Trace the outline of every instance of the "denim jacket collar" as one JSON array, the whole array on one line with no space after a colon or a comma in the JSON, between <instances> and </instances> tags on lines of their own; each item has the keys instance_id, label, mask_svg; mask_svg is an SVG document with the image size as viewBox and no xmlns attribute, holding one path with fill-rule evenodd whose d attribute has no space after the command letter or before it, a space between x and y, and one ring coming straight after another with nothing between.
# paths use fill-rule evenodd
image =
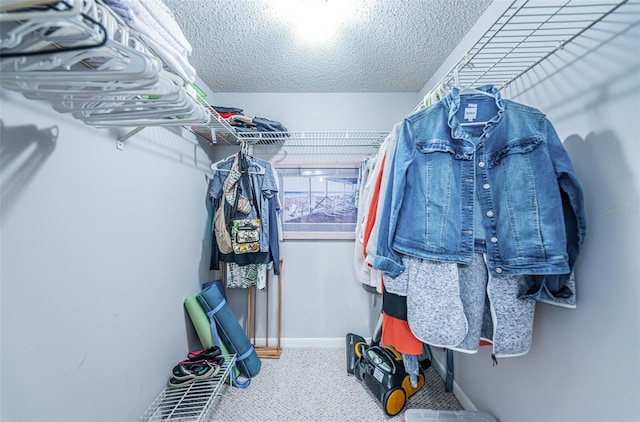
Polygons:
<instances>
[{"instance_id":1,"label":"denim jacket collar","mask_svg":"<svg viewBox=\"0 0 640 422\"><path fill-rule=\"evenodd\" d=\"M448 124L451 129L451 134L452 138L464 139L471 140L470 137L461 125L459 119L455 116L460 107L461 97L459 88L454 87L444 99L443 103L448 109ZM499 90L494 85L484 85L475 89L491 94L495 99L497 110L497 114L484 125L483 131L483 135L490 133L499 122L500 122L505 109Z\"/></svg>"}]
</instances>

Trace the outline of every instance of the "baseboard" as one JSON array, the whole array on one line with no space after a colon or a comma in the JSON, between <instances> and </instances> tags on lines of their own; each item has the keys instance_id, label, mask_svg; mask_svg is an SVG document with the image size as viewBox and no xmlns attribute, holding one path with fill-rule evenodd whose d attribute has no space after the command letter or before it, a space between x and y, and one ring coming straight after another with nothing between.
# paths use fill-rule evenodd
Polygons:
<instances>
[{"instance_id":1,"label":"baseboard","mask_svg":"<svg viewBox=\"0 0 640 422\"><path fill-rule=\"evenodd\" d=\"M465 410L478 410L477 408L456 382L455 377L455 367L454 369L453 393ZM433 366L443 379L443 383L446 379L446 369L444 364L434 356L432 363Z\"/></svg>"},{"instance_id":2,"label":"baseboard","mask_svg":"<svg viewBox=\"0 0 640 422\"><path fill-rule=\"evenodd\" d=\"M339 337L337 338L282 338L280 343L282 348L337 348L346 346L346 337ZM255 344L258 346L266 345L264 338L257 338ZM268 346L277 346L277 339L273 338L269 338ZM370 338L365 340L370 341Z\"/></svg>"}]
</instances>

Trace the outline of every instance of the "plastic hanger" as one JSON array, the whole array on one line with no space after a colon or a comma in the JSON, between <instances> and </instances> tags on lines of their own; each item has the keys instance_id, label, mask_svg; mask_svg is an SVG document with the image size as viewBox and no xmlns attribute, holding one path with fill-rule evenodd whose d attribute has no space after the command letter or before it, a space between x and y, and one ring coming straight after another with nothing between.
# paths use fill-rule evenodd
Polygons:
<instances>
[{"instance_id":1,"label":"plastic hanger","mask_svg":"<svg viewBox=\"0 0 640 422\"><path fill-rule=\"evenodd\" d=\"M23 95L28 98L33 99L48 100L55 105L58 103L63 104L70 111L83 108L83 104L92 102L101 103L106 107L110 103L116 104L139 103L159 104L167 102L178 101L184 93L182 87L182 81L178 76L162 70L157 84L146 88L122 89L116 91L102 92L94 90L88 91L81 90L76 92L63 91L54 92L46 90L40 89L23 90Z\"/></svg>"},{"instance_id":2,"label":"plastic hanger","mask_svg":"<svg viewBox=\"0 0 640 422\"><path fill-rule=\"evenodd\" d=\"M473 88L464 88L459 90L459 94L462 98L462 96L471 95L476 95L478 94L489 97L496 99L494 95L490 93ZM461 122L459 126L480 126L485 125L488 121L478 121L474 122Z\"/></svg>"},{"instance_id":3,"label":"plastic hanger","mask_svg":"<svg viewBox=\"0 0 640 422\"><path fill-rule=\"evenodd\" d=\"M98 127L147 126L152 125L209 126L212 118L210 111L188 89L181 77L163 69L163 63L130 29L111 9L94 0L64 0L45 6L0 14L1 21L7 21L7 30L0 34L0 51L4 56L0 63L0 79L3 87L21 92L27 97L46 100L58 111L69 113L88 124ZM17 6L27 2L14 1Z\"/></svg>"},{"instance_id":4,"label":"plastic hanger","mask_svg":"<svg viewBox=\"0 0 640 422\"><path fill-rule=\"evenodd\" d=\"M249 171L250 174L258 174L262 175L266 173L266 168L255 161L254 161L252 157L247 156L248 162L250 166L256 167L259 169L256 171Z\"/></svg>"},{"instance_id":5,"label":"plastic hanger","mask_svg":"<svg viewBox=\"0 0 640 422\"><path fill-rule=\"evenodd\" d=\"M235 154L231 156L230 156L211 164L211 168L214 172L218 171L223 172L229 172L230 170L231 169L227 169L220 167L220 166L226 163L231 159L235 159L236 154Z\"/></svg>"},{"instance_id":6,"label":"plastic hanger","mask_svg":"<svg viewBox=\"0 0 640 422\"><path fill-rule=\"evenodd\" d=\"M180 126L187 126L191 125L206 126L210 123L211 115L206 108L199 104L195 104L195 109L194 113L188 116L181 115L163 116L146 118L140 118L127 120L111 118L109 114L104 115L104 120L95 119L87 122L87 123L97 127L114 127L131 126L131 127L171 125ZM158 116L158 114L153 115Z\"/></svg>"},{"instance_id":7,"label":"plastic hanger","mask_svg":"<svg viewBox=\"0 0 640 422\"><path fill-rule=\"evenodd\" d=\"M84 50L104 45L110 32L106 29L104 24L100 22L96 2L86 2L85 8L79 13L64 14L60 12L48 19L37 18L33 17L25 22L20 23L16 22L8 23L16 26L5 33L4 37L0 40L0 57L7 58L39 55L58 54L62 52ZM47 6L51 9L55 10L54 6ZM67 3L59 2L56 6Z\"/></svg>"},{"instance_id":8,"label":"plastic hanger","mask_svg":"<svg viewBox=\"0 0 640 422\"><path fill-rule=\"evenodd\" d=\"M147 86L156 83L162 64L139 40L130 35L128 27L116 16L103 6L93 3L95 6L91 13L109 33L110 39L98 48L75 51L62 51L45 58L22 57L0 63L0 77L4 80L9 79L30 80L65 81L64 90L68 91L70 86L109 86L114 87ZM71 29L65 26L64 35L68 34ZM95 34L96 29L92 25L91 29Z\"/></svg>"},{"instance_id":9,"label":"plastic hanger","mask_svg":"<svg viewBox=\"0 0 640 422\"><path fill-rule=\"evenodd\" d=\"M84 0L68 0L58 3L53 7L33 8L39 3L51 3L51 1L43 1L32 1L12 2L15 4L2 5L3 8L0 14L0 21L26 20L31 19L50 19L75 16L81 13L83 8ZM63 5L67 7L67 10L60 9Z\"/></svg>"},{"instance_id":10,"label":"plastic hanger","mask_svg":"<svg viewBox=\"0 0 640 422\"><path fill-rule=\"evenodd\" d=\"M215 173L216 171L223 172L229 172L231 168L227 169L220 166L227 164L229 160L235 159L237 153L231 156L230 156L211 164L211 168ZM257 171L248 170L250 174L265 174L266 168L255 161L249 156L245 154L247 158L248 164L252 167L257 167Z\"/></svg>"},{"instance_id":11,"label":"plastic hanger","mask_svg":"<svg viewBox=\"0 0 640 422\"><path fill-rule=\"evenodd\" d=\"M211 168L214 172L218 171L219 172L228 172L231 170L219 167L219 166L226 162L230 159L235 158L235 154L234 156L228 157L224 159L212 164ZM249 174L258 174L262 175L265 174L266 170L263 166L254 161L250 159L248 159L250 167L256 167L259 169L256 171L249 170Z\"/></svg>"},{"instance_id":12,"label":"plastic hanger","mask_svg":"<svg viewBox=\"0 0 640 422\"><path fill-rule=\"evenodd\" d=\"M138 91L135 95L123 96L85 96L69 95L64 97L50 100L53 108L61 112L90 111L99 113L105 111L110 112L127 111L131 112L135 110L140 111L149 109L158 110L175 110L175 114L189 113L189 110L180 110L188 106L193 106L194 101L182 87L178 86L178 90L165 95L158 95L156 88L148 92ZM160 80L165 80L163 75Z\"/></svg>"},{"instance_id":13,"label":"plastic hanger","mask_svg":"<svg viewBox=\"0 0 640 422\"><path fill-rule=\"evenodd\" d=\"M459 95L471 95L478 94L494 98L494 95L490 93L476 89L470 86L465 87L461 87L459 79L459 72L461 68L466 67L471 69L474 67L472 63L467 61L464 64L454 68L453 72L454 84L455 87L458 88Z\"/></svg>"},{"instance_id":14,"label":"plastic hanger","mask_svg":"<svg viewBox=\"0 0 640 422\"><path fill-rule=\"evenodd\" d=\"M254 160L252 156L252 152L253 148L251 143L243 140L241 143L241 149L240 153L244 155L249 165L253 166L258 168L258 171L249 171L250 174L265 174L266 168L261 165Z\"/></svg>"},{"instance_id":15,"label":"plastic hanger","mask_svg":"<svg viewBox=\"0 0 640 422\"><path fill-rule=\"evenodd\" d=\"M1 69L0 76L3 80L12 79L23 81L31 80L53 82L65 82L64 87L77 86L103 86L114 90L119 87L146 86L156 83L158 79L158 73L161 67L159 60L130 47L109 40L104 46L95 49L69 52L49 57L48 60L32 60L26 58L6 63ZM86 62L101 63L100 66L92 69L86 66Z\"/></svg>"},{"instance_id":16,"label":"plastic hanger","mask_svg":"<svg viewBox=\"0 0 640 422\"><path fill-rule=\"evenodd\" d=\"M461 88L459 78L459 68L466 66L471 66L470 63L464 63L466 64L454 68L453 73L454 82L454 86L458 91L458 93L461 97L467 95L474 95L478 94L494 98L496 97L493 94L470 87ZM467 126L481 126L486 124L486 121L478 121L476 122L472 122L460 123L460 126L464 127Z\"/></svg>"},{"instance_id":17,"label":"plastic hanger","mask_svg":"<svg viewBox=\"0 0 640 422\"><path fill-rule=\"evenodd\" d=\"M463 96L464 95L473 95L478 94L494 98L496 97L492 94L472 87L465 87L467 88L463 88L459 89L459 95Z\"/></svg>"}]
</instances>

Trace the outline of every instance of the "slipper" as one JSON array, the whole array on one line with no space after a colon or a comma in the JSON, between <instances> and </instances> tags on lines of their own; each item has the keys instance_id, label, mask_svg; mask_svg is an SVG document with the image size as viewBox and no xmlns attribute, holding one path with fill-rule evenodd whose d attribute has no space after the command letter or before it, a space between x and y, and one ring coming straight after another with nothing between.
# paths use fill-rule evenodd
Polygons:
<instances>
[{"instance_id":1,"label":"slipper","mask_svg":"<svg viewBox=\"0 0 640 422\"><path fill-rule=\"evenodd\" d=\"M179 364L183 364L208 361L220 365L222 365L225 361L224 357L222 356L220 348L214 345L212 348L204 350L199 350L190 352L187 359L179 362Z\"/></svg>"},{"instance_id":2,"label":"slipper","mask_svg":"<svg viewBox=\"0 0 640 422\"><path fill-rule=\"evenodd\" d=\"M193 360L210 359L217 359L217 357L221 355L221 351L218 346L214 346L210 348L205 350L200 350L189 352L188 356L188 360L193 361Z\"/></svg>"},{"instance_id":3,"label":"slipper","mask_svg":"<svg viewBox=\"0 0 640 422\"><path fill-rule=\"evenodd\" d=\"M173 378L178 380L193 379L201 379L208 378L216 374L220 367L218 364L208 361L199 362L181 363L173 367L172 372Z\"/></svg>"}]
</instances>

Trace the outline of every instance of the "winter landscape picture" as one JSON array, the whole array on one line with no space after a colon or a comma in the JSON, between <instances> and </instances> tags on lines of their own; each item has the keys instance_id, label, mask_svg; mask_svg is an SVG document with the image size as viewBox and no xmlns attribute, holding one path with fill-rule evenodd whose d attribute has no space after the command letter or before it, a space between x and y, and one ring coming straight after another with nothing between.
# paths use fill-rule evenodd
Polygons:
<instances>
[{"instance_id":1,"label":"winter landscape picture","mask_svg":"<svg viewBox=\"0 0 640 422\"><path fill-rule=\"evenodd\" d=\"M354 230L357 217L357 210L355 205L357 184L357 169L281 169L281 175L283 205L282 216L285 231L326 232L342 232Z\"/></svg>"}]
</instances>

